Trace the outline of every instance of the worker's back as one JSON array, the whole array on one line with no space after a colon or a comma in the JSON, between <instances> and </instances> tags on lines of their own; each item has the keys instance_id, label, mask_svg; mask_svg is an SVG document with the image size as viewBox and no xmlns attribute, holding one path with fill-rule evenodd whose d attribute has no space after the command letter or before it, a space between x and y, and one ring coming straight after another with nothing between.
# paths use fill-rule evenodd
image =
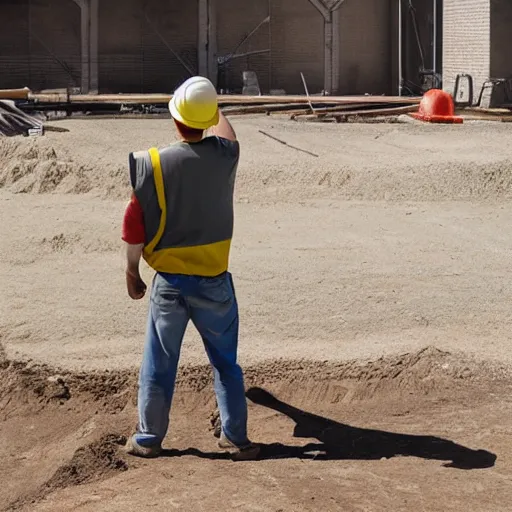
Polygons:
<instances>
[{"instance_id":1,"label":"worker's back","mask_svg":"<svg viewBox=\"0 0 512 512\"><path fill-rule=\"evenodd\" d=\"M196 143L177 143L159 151L165 196L165 226L160 235L162 211L158 196L151 156L146 152L135 153L132 157L131 174L134 191L143 210L146 238L146 246L159 235L158 241L152 250L152 254L146 254L146 259L151 266L160 272L212 276L227 270L230 244L233 232L233 193L239 154L239 143L216 137L208 137Z\"/></svg>"}]
</instances>

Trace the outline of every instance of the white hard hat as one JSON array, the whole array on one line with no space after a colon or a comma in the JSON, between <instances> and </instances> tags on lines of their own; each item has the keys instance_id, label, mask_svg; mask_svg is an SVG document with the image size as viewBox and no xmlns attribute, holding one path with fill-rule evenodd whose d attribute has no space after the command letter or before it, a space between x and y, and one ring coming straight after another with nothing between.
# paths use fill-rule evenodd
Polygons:
<instances>
[{"instance_id":1,"label":"white hard hat","mask_svg":"<svg viewBox=\"0 0 512 512\"><path fill-rule=\"evenodd\" d=\"M169 109L173 118L187 127L204 130L218 124L219 116L216 90L211 81L204 77L196 76L184 82L175 92L169 103Z\"/></svg>"}]
</instances>

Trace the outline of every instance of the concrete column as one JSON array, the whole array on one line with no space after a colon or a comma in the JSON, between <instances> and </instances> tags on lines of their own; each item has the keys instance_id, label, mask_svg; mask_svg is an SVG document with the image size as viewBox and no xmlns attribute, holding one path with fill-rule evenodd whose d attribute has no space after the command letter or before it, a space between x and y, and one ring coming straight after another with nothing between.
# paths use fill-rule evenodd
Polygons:
<instances>
[{"instance_id":1,"label":"concrete column","mask_svg":"<svg viewBox=\"0 0 512 512\"><path fill-rule=\"evenodd\" d=\"M339 40L339 17L335 14L345 0L338 0L328 8L321 0L309 0L310 3L315 6L324 18L324 91L330 94L337 92L339 85Z\"/></svg>"},{"instance_id":2,"label":"concrete column","mask_svg":"<svg viewBox=\"0 0 512 512\"><path fill-rule=\"evenodd\" d=\"M324 90L326 94L332 94L333 76L333 17L332 12L328 12L327 16L324 20Z\"/></svg>"},{"instance_id":3,"label":"concrete column","mask_svg":"<svg viewBox=\"0 0 512 512\"><path fill-rule=\"evenodd\" d=\"M82 67L81 88L81 92L85 94L89 92L90 84L89 59L90 59L89 48L89 18L90 20L89 11L89 3L86 1L81 9L81 53Z\"/></svg>"},{"instance_id":4,"label":"concrete column","mask_svg":"<svg viewBox=\"0 0 512 512\"><path fill-rule=\"evenodd\" d=\"M208 78L212 81L215 86L217 86L218 71L217 54L217 31L216 8L216 0L209 0L208 5Z\"/></svg>"},{"instance_id":5,"label":"concrete column","mask_svg":"<svg viewBox=\"0 0 512 512\"><path fill-rule=\"evenodd\" d=\"M81 92L85 94L89 92L90 76L89 64L90 58L89 50L90 44L89 34L90 36L89 27L90 14L89 5L89 0L73 0L76 5L80 8L81 16Z\"/></svg>"},{"instance_id":6,"label":"concrete column","mask_svg":"<svg viewBox=\"0 0 512 512\"><path fill-rule=\"evenodd\" d=\"M317 10L321 13L325 20L328 16L329 10L322 1L323 0L309 0L309 1L313 6L317 8Z\"/></svg>"},{"instance_id":7,"label":"concrete column","mask_svg":"<svg viewBox=\"0 0 512 512\"><path fill-rule=\"evenodd\" d=\"M216 20L215 11L215 0L199 0L199 9L198 18L199 22L198 33L198 62L199 74L209 78L216 86L217 78L217 62L216 58L217 48Z\"/></svg>"},{"instance_id":8,"label":"concrete column","mask_svg":"<svg viewBox=\"0 0 512 512\"><path fill-rule=\"evenodd\" d=\"M340 55L341 51L340 44L340 24L341 22L339 12L338 12L345 0L339 0L331 6L332 38L331 56L332 62L332 67L331 94L339 94L340 72Z\"/></svg>"},{"instance_id":9,"label":"concrete column","mask_svg":"<svg viewBox=\"0 0 512 512\"><path fill-rule=\"evenodd\" d=\"M333 32L332 41L332 79L331 94L339 94L340 74L340 17L337 10L332 13L332 34Z\"/></svg>"},{"instance_id":10,"label":"concrete column","mask_svg":"<svg viewBox=\"0 0 512 512\"><path fill-rule=\"evenodd\" d=\"M90 59L90 92L94 93L98 93L99 87L99 73L98 69L99 53L98 49L99 39L99 0L90 0L90 28L89 26L90 34L90 51L89 55Z\"/></svg>"},{"instance_id":11,"label":"concrete column","mask_svg":"<svg viewBox=\"0 0 512 512\"><path fill-rule=\"evenodd\" d=\"M208 77L208 10L209 0L199 0L198 5L198 45L197 49L198 53L198 71L200 76Z\"/></svg>"}]
</instances>

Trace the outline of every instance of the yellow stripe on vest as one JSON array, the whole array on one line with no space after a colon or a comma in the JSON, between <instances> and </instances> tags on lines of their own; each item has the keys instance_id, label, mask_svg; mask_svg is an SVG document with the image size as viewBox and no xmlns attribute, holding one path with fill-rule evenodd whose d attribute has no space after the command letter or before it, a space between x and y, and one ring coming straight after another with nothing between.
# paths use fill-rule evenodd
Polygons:
<instances>
[{"instance_id":1,"label":"yellow stripe on vest","mask_svg":"<svg viewBox=\"0 0 512 512\"><path fill-rule=\"evenodd\" d=\"M228 270L229 257L231 240L228 240L206 245L163 249L153 252L145 257L148 264L156 271L174 274L179 274L212 277L219 275Z\"/></svg>"},{"instance_id":2,"label":"yellow stripe on vest","mask_svg":"<svg viewBox=\"0 0 512 512\"><path fill-rule=\"evenodd\" d=\"M151 160L155 185L156 189L159 206L161 210L161 214L159 227L155 236L146 246L144 249L144 254L146 261L148 259L161 239L165 229L167 213L164 182L159 153L156 148L150 148L149 153Z\"/></svg>"}]
</instances>

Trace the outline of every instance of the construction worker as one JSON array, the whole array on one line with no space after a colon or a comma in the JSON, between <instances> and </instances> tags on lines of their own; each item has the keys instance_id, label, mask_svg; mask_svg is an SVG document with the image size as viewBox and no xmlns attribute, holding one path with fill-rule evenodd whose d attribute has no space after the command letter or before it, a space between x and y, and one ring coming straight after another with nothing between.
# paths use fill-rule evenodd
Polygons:
<instances>
[{"instance_id":1,"label":"construction worker","mask_svg":"<svg viewBox=\"0 0 512 512\"><path fill-rule=\"evenodd\" d=\"M247 439L247 407L242 370L237 363L239 315L232 277L227 269L233 228L233 197L235 178L239 157L239 144L232 126L219 110L215 88L207 78L193 77L178 88L168 105L181 141L159 150L155 149L130 154L130 176L133 189L132 198L126 210L123 225L123 238L127 245L127 261L126 280L129 297L136 300L144 298L146 287L138 270L141 256L156 272L152 287L143 360L140 371L138 400L139 420L137 431L128 441L126 449L129 454L144 457L155 457L160 454L162 442L167 432L181 346L187 325L190 319L199 332L214 372L214 386L222 425L219 447L232 453L233 459L252 459L257 457L260 448Z\"/></svg>"}]
</instances>

